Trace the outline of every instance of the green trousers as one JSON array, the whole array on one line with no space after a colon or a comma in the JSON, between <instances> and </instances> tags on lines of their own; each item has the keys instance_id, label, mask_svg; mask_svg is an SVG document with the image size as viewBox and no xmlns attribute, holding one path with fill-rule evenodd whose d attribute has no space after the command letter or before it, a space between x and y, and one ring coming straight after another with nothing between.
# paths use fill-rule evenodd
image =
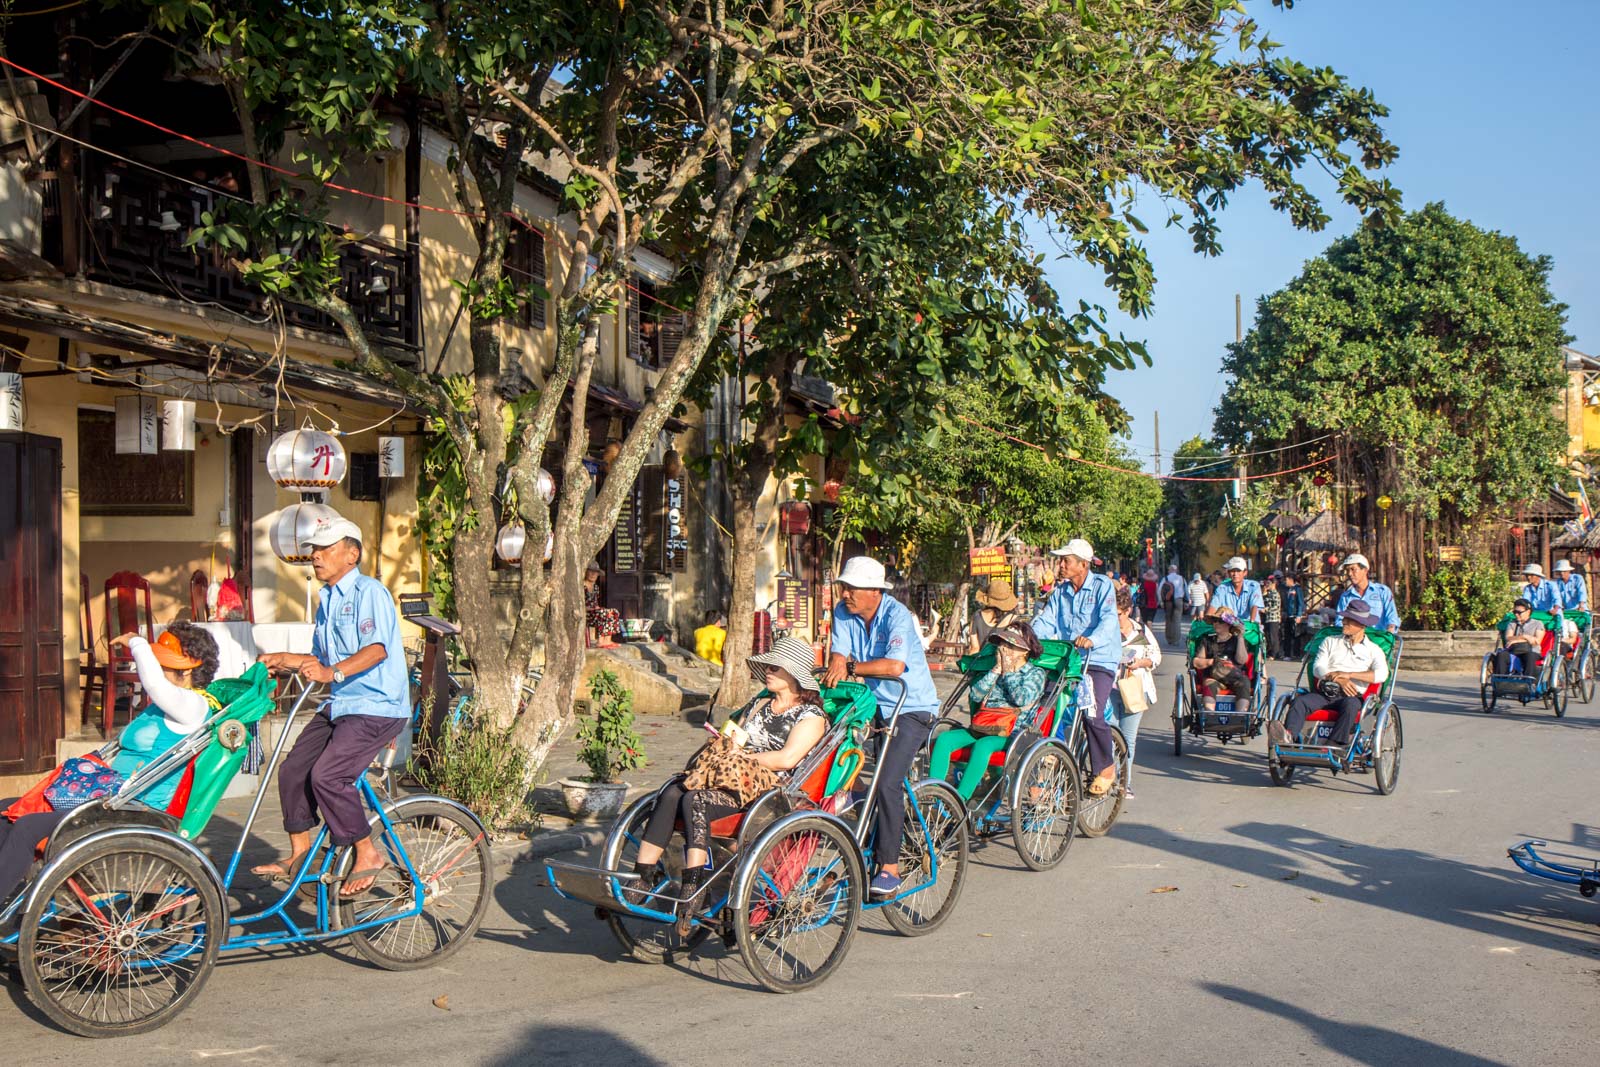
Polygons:
<instances>
[{"instance_id":1,"label":"green trousers","mask_svg":"<svg viewBox=\"0 0 1600 1067\"><path fill-rule=\"evenodd\" d=\"M930 760L930 777L937 779L947 778L953 753L968 746L972 749L956 790L963 800L970 801L989 766L990 756L1004 748L1007 739L1006 735L977 734L967 729L955 728L942 733L935 741Z\"/></svg>"}]
</instances>

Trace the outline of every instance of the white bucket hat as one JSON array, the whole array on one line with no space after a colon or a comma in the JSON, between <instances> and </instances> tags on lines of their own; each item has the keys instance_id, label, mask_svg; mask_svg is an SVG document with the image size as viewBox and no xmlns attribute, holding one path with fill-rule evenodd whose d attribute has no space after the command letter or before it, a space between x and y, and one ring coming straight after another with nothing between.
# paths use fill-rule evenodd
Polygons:
<instances>
[{"instance_id":1,"label":"white bucket hat","mask_svg":"<svg viewBox=\"0 0 1600 1067\"><path fill-rule=\"evenodd\" d=\"M814 655L811 645L798 638L787 636L776 639L770 651L748 657L746 661L753 677L759 682L764 681L763 666L774 666L782 669L790 675L801 689L820 693L819 684L814 675Z\"/></svg>"},{"instance_id":2,"label":"white bucket hat","mask_svg":"<svg viewBox=\"0 0 1600 1067\"><path fill-rule=\"evenodd\" d=\"M1223 568L1225 572L1235 570L1248 571L1248 563L1241 557L1236 556L1231 558L1225 563Z\"/></svg>"},{"instance_id":3,"label":"white bucket hat","mask_svg":"<svg viewBox=\"0 0 1600 1067\"><path fill-rule=\"evenodd\" d=\"M1370 570L1370 564L1366 556L1360 553L1351 553L1343 560L1339 566L1341 571L1347 567L1355 565L1361 566Z\"/></svg>"},{"instance_id":4,"label":"white bucket hat","mask_svg":"<svg viewBox=\"0 0 1600 1067\"><path fill-rule=\"evenodd\" d=\"M1553 572L1569 572L1574 569L1570 561L1566 559L1560 559L1553 564Z\"/></svg>"},{"instance_id":5,"label":"white bucket hat","mask_svg":"<svg viewBox=\"0 0 1600 1067\"><path fill-rule=\"evenodd\" d=\"M867 556L857 556L847 560L837 581L852 588L887 590L893 588L886 578L885 565Z\"/></svg>"},{"instance_id":6,"label":"white bucket hat","mask_svg":"<svg viewBox=\"0 0 1600 1067\"><path fill-rule=\"evenodd\" d=\"M1525 575L1535 575L1541 578L1545 576L1542 566L1536 563L1529 563L1523 569L1522 573Z\"/></svg>"},{"instance_id":7,"label":"white bucket hat","mask_svg":"<svg viewBox=\"0 0 1600 1067\"><path fill-rule=\"evenodd\" d=\"M1058 557L1069 556L1074 556L1088 562L1094 559L1094 552L1089 542L1082 538L1074 538L1063 547L1051 550L1051 554Z\"/></svg>"}]
</instances>

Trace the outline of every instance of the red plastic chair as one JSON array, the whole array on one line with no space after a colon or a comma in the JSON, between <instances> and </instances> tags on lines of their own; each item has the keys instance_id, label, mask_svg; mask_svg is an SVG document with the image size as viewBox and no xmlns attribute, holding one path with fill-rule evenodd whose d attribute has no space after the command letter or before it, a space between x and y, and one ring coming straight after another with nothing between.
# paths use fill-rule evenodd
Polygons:
<instances>
[{"instance_id":1,"label":"red plastic chair","mask_svg":"<svg viewBox=\"0 0 1600 1067\"><path fill-rule=\"evenodd\" d=\"M143 576L124 570L113 575L105 583L105 623L108 646L108 659L102 679L102 734L109 738L113 727L118 689L126 687L131 693L138 689L138 675L131 656L125 649L109 647L112 637L132 631L140 633L149 641L154 641L153 624L149 583ZM139 605L142 598L144 623L140 624Z\"/></svg>"}]
</instances>

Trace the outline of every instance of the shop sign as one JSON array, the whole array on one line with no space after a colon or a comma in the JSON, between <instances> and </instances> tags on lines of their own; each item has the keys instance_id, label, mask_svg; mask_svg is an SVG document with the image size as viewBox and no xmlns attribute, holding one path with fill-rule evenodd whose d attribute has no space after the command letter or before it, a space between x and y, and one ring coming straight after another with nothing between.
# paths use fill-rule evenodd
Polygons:
<instances>
[{"instance_id":1,"label":"shop sign","mask_svg":"<svg viewBox=\"0 0 1600 1067\"><path fill-rule=\"evenodd\" d=\"M808 583L800 578L780 578L777 582L779 603L784 616L788 621L791 629L797 632L809 633L812 626L811 600Z\"/></svg>"},{"instance_id":2,"label":"shop sign","mask_svg":"<svg viewBox=\"0 0 1600 1067\"><path fill-rule=\"evenodd\" d=\"M626 495L615 524L613 538L613 571L620 573L635 573L639 568L637 516L639 490L636 483L634 490Z\"/></svg>"},{"instance_id":3,"label":"shop sign","mask_svg":"<svg viewBox=\"0 0 1600 1067\"><path fill-rule=\"evenodd\" d=\"M1438 551L1438 557L1441 562L1462 562L1463 558L1463 548L1460 546L1452 546L1440 545Z\"/></svg>"},{"instance_id":4,"label":"shop sign","mask_svg":"<svg viewBox=\"0 0 1600 1067\"><path fill-rule=\"evenodd\" d=\"M974 577L1007 577L1012 573L1004 545L997 545L971 549L969 553L970 574Z\"/></svg>"},{"instance_id":5,"label":"shop sign","mask_svg":"<svg viewBox=\"0 0 1600 1067\"><path fill-rule=\"evenodd\" d=\"M680 476L664 478L666 514L664 524L662 571L669 573L680 573L686 570L688 543L686 535L685 482Z\"/></svg>"}]
</instances>

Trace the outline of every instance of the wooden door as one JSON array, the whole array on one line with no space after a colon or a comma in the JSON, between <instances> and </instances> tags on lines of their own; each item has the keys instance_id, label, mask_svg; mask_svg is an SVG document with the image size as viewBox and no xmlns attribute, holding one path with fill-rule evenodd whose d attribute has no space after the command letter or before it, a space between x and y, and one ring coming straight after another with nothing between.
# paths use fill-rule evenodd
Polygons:
<instances>
[{"instance_id":1,"label":"wooden door","mask_svg":"<svg viewBox=\"0 0 1600 1067\"><path fill-rule=\"evenodd\" d=\"M57 741L62 735L64 695L61 561L61 444L58 439L19 434L0 434L0 774L31 774L54 767Z\"/></svg>"}]
</instances>

